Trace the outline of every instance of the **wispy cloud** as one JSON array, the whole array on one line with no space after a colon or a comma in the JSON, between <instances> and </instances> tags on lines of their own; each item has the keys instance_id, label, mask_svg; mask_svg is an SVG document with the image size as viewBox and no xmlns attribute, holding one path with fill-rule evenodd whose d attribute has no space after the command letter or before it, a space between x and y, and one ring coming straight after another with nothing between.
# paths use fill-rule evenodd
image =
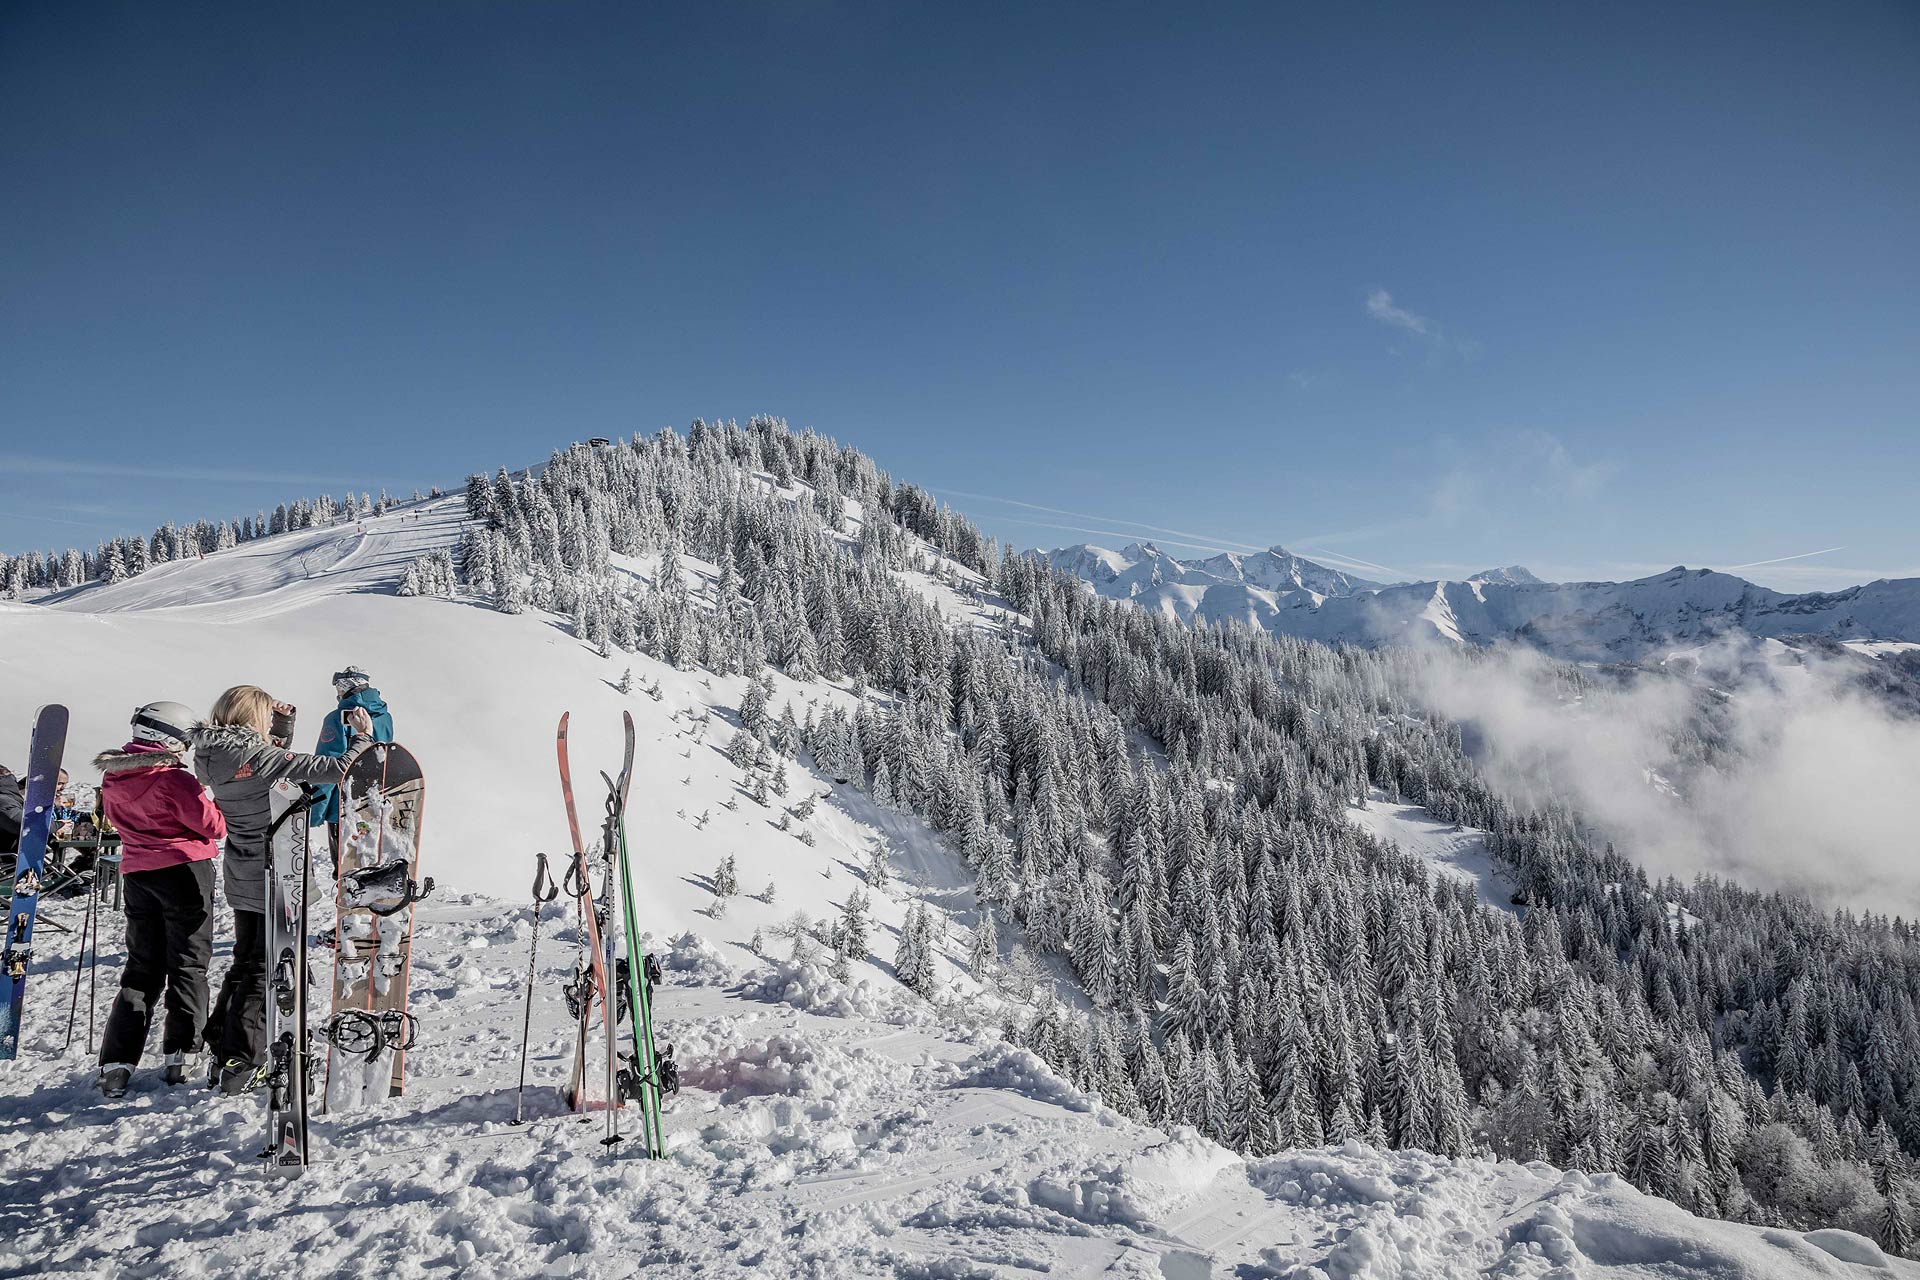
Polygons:
<instances>
[{"instance_id":1,"label":"wispy cloud","mask_svg":"<svg viewBox=\"0 0 1920 1280\"><path fill-rule=\"evenodd\" d=\"M241 469L152 466L102 463L56 458L38 458L0 454L0 468L18 474L123 478L204 483L276 483L306 485L372 487L385 482L376 477L348 477Z\"/></svg>"},{"instance_id":2,"label":"wispy cloud","mask_svg":"<svg viewBox=\"0 0 1920 1280\"><path fill-rule=\"evenodd\" d=\"M1594 497L1618 471L1617 465L1608 460L1578 461L1560 438L1550 432L1534 429L1515 433L1515 438L1524 457L1531 461L1536 470L1535 487L1549 494L1584 499Z\"/></svg>"},{"instance_id":3,"label":"wispy cloud","mask_svg":"<svg viewBox=\"0 0 1920 1280\"><path fill-rule=\"evenodd\" d=\"M1448 436L1434 442L1443 459L1451 459L1427 491L1428 512L1434 519L1449 524L1481 515L1487 507L1489 493L1529 492L1558 502L1588 501L1598 496L1620 469L1611 459L1579 459L1562 439L1551 432L1535 429L1491 433L1474 441L1470 450Z\"/></svg>"},{"instance_id":4,"label":"wispy cloud","mask_svg":"<svg viewBox=\"0 0 1920 1280\"><path fill-rule=\"evenodd\" d=\"M33 524L50 523L89 529L102 527L103 521L81 521L46 515L12 511L0 510L0 518Z\"/></svg>"},{"instance_id":5,"label":"wispy cloud","mask_svg":"<svg viewBox=\"0 0 1920 1280\"><path fill-rule=\"evenodd\" d=\"M1450 334L1429 317L1396 303L1391 293L1382 287L1367 292L1364 305L1366 314L1377 322L1415 336L1434 354L1446 354L1471 359L1480 353L1480 344L1472 339Z\"/></svg>"},{"instance_id":6,"label":"wispy cloud","mask_svg":"<svg viewBox=\"0 0 1920 1280\"><path fill-rule=\"evenodd\" d=\"M1444 522L1451 523L1479 508L1484 468L1456 462L1443 472L1428 493L1428 509L1432 516Z\"/></svg>"},{"instance_id":7,"label":"wispy cloud","mask_svg":"<svg viewBox=\"0 0 1920 1280\"><path fill-rule=\"evenodd\" d=\"M1382 323L1407 330L1424 337L1437 335L1437 329L1428 318L1395 304L1390 293L1384 289L1373 289L1366 298L1366 310L1369 315Z\"/></svg>"}]
</instances>

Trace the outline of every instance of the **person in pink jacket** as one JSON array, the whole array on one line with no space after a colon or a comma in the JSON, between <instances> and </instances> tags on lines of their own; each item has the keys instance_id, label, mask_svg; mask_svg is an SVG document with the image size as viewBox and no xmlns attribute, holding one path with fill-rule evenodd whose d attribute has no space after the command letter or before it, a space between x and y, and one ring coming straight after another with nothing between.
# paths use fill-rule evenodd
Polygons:
<instances>
[{"instance_id":1,"label":"person in pink jacket","mask_svg":"<svg viewBox=\"0 0 1920 1280\"><path fill-rule=\"evenodd\" d=\"M223 815L190 768L189 751L197 726L192 711L177 702L158 702L141 707L133 717L132 739L118 751L102 752L93 762L103 775L102 802L105 814L120 833L128 957L120 989L107 1020L100 1052L100 1089L110 1098L123 1096L145 1045L156 1002L165 989L166 1015L162 1041L167 1084L183 1084L188 1076L187 1058L199 1045L208 1010L208 970L213 942L215 867L226 826Z\"/></svg>"}]
</instances>

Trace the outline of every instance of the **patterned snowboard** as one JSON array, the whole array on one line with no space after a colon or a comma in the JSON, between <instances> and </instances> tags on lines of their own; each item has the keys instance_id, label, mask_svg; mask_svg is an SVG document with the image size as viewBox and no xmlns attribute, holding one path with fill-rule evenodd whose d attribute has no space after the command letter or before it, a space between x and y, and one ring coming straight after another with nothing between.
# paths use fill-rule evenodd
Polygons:
<instances>
[{"instance_id":1,"label":"patterned snowboard","mask_svg":"<svg viewBox=\"0 0 1920 1280\"><path fill-rule=\"evenodd\" d=\"M373 745L360 757L341 784L341 819L335 837L339 853L335 975L326 1083L326 1109L352 1105L369 1096L398 1096L403 1092L405 1055L415 1036L408 1005L414 902L431 891L433 880L419 877L420 838L424 808L424 777L416 760L403 746L389 743Z\"/></svg>"}]
</instances>

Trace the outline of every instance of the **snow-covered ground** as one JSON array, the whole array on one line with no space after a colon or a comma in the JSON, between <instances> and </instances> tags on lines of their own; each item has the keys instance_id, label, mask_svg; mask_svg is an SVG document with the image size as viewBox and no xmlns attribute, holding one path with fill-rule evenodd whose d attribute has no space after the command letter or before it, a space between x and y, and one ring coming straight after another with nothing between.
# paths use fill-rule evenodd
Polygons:
<instances>
[{"instance_id":1,"label":"snow-covered ground","mask_svg":"<svg viewBox=\"0 0 1920 1280\"><path fill-rule=\"evenodd\" d=\"M574 1036L558 992L579 942L568 912L548 907L541 938L526 1125L512 1126L531 907L449 897L422 910L413 997L424 1028L408 1096L313 1121L319 1162L294 1183L268 1179L252 1156L264 1129L259 1103L160 1085L149 1071L121 1103L104 1103L91 1091L83 996L74 1048L62 1054L75 935L55 935L20 1061L0 1072L1 1274L257 1276L267 1258L281 1274L362 1276L677 1275L985 1277L1710 1277L1720 1280L1920 1274L1856 1235L1773 1231L1697 1219L1612 1177L1348 1146L1303 1150L1248 1164L1186 1130L1170 1136L1127 1121L1061 1081L1029 1053L947 1021L879 977L844 988L820 970L681 939L658 999L662 1037L675 1044L686 1084L667 1115L671 1158L659 1164L604 1151L605 1113L567 1114L558 1095ZM119 960L118 932L109 918L103 972ZM51 914L71 925L76 909L55 904Z\"/></svg>"},{"instance_id":2,"label":"snow-covered ground","mask_svg":"<svg viewBox=\"0 0 1920 1280\"><path fill-rule=\"evenodd\" d=\"M1920 641L1898 641L1864 640L1844 642L1846 647L1867 657L1878 659L1920 650Z\"/></svg>"},{"instance_id":3,"label":"snow-covered ground","mask_svg":"<svg viewBox=\"0 0 1920 1280\"><path fill-rule=\"evenodd\" d=\"M831 793L789 832L744 794L724 754L743 684L624 655L602 660L552 618L392 594L406 561L456 539L460 507L452 498L364 523L282 536L31 606L0 606L0 727L0 759L17 762L33 705L60 700L74 712L68 762L82 783L93 752L120 742L133 705L161 697L204 707L229 683L256 682L303 706L302 737L316 732L331 670L352 661L370 669L429 775L422 867L444 886L421 910L413 1005L422 1025L407 1096L314 1121L318 1163L296 1183L267 1179L254 1157L265 1127L259 1101L160 1086L152 1059L125 1101L110 1104L93 1093L83 990L73 1045L65 1047L78 934L41 931L20 1059L0 1068L0 1274L301 1275L1212 1276L1788 1277L1888 1275L1867 1241L1704 1222L1611 1178L1351 1147L1302 1151L1248 1164L1186 1132L1169 1136L1122 1119L998 1037L992 997L963 973L964 933L977 910L964 868L924 826L790 764L787 803ZM567 903L544 909L534 1001L528 1125L511 1125L531 925L532 855L567 848L554 764L554 722L568 709L585 821L598 810L597 769L617 766L620 710L635 714L639 753L629 826L644 873L639 917L671 959L658 1010L686 1084L667 1117L672 1158L656 1164L603 1149L604 1113L566 1114L558 1097L574 1039L559 990L581 943ZM1504 903L1476 836L1380 801L1354 820ZM871 895L875 953L844 986L792 956L786 925L837 914L856 888ZM942 1014L895 984L885 959L915 898L936 907L950 1007ZM103 916L99 998L104 1013L124 949L119 917ZM848 698L846 690L777 679L773 710ZM716 912L710 874L731 853L744 891ZM954 617L976 608L962 594L925 582ZM48 901L49 921L76 926L76 903ZM871 880L876 849L893 874L885 887ZM614 688L631 665L635 692Z\"/></svg>"},{"instance_id":4,"label":"snow-covered ground","mask_svg":"<svg viewBox=\"0 0 1920 1280\"><path fill-rule=\"evenodd\" d=\"M1419 806L1391 803L1376 787L1366 807L1352 807L1346 812L1350 821L1369 832L1376 840L1422 859L1432 872L1472 885L1483 905L1512 912L1513 884L1496 865L1487 846L1485 832L1459 824L1439 821Z\"/></svg>"}]
</instances>

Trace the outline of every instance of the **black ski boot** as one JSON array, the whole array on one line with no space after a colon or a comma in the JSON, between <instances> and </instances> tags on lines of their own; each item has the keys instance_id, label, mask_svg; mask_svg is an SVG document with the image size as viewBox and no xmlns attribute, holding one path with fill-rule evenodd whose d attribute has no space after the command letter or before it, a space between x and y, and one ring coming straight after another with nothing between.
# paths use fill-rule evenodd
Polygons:
<instances>
[{"instance_id":1,"label":"black ski boot","mask_svg":"<svg viewBox=\"0 0 1920 1280\"><path fill-rule=\"evenodd\" d=\"M228 1096L238 1096L249 1092L256 1082L258 1071L254 1065L241 1058L229 1058L219 1070L219 1088L222 1094Z\"/></svg>"},{"instance_id":2,"label":"black ski boot","mask_svg":"<svg viewBox=\"0 0 1920 1280\"><path fill-rule=\"evenodd\" d=\"M178 1086L186 1083L188 1075L187 1055L181 1051L167 1053L165 1058L164 1081L170 1086Z\"/></svg>"},{"instance_id":3,"label":"black ski boot","mask_svg":"<svg viewBox=\"0 0 1920 1280\"><path fill-rule=\"evenodd\" d=\"M97 1084L103 1096L109 1099L121 1099L129 1089L132 1068L124 1065L102 1066L99 1074Z\"/></svg>"}]
</instances>

